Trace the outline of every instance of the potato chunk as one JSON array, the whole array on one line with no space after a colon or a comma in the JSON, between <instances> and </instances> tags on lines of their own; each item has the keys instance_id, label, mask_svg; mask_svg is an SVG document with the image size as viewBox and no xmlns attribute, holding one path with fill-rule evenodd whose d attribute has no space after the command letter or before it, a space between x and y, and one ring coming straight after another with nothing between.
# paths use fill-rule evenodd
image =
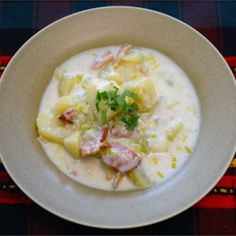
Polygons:
<instances>
[{"instance_id":1,"label":"potato chunk","mask_svg":"<svg viewBox=\"0 0 236 236\"><path fill-rule=\"evenodd\" d=\"M153 70L158 68L159 64L155 56L151 53L150 53L144 56L145 63L146 62L148 63L150 68L153 69Z\"/></svg>"},{"instance_id":2,"label":"potato chunk","mask_svg":"<svg viewBox=\"0 0 236 236\"><path fill-rule=\"evenodd\" d=\"M126 81L134 80L138 78L140 76L139 71L139 67L137 65L130 63L124 63L126 64L122 64L119 69L119 73L122 78Z\"/></svg>"},{"instance_id":3,"label":"potato chunk","mask_svg":"<svg viewBox=\"0 0 236 236\"><path fill-rule=\"evenodd\" d=\"M48 114L42 113L40 113L37 118L36 121L37 126L39 135L51 142L60 143L58 144L63 144L63 141L67 133L67 132L64 128L60 126L57 120L54 116Z\"/></svg>"},{"instance_id":4,"label":"potato chunk","mask_svg":"<svg viewBox=\"0 0 236 236\"><path fill-rule=\"evenodd\" d=\"M103 70L98 74L99 78L104 79L109 81L113 81L119 85L123 83L124 81L124 80L121 76L112 66L109 66Z\"/></svg>"},{"instance_id":5,"label":"potato chunk","mask_svg":"<svg viewBox=\"0 0 236 236\"><path fill-rule=\"evenodd\" d=\"M55 116L59 116L60 115L69 108L75 108L75 109L77 108L79 103L77 98L74 96L63 96L59 98L55 106L54 111Z\"/></svg>"},{"instance_id":6,"label":"potato chunk","mask_svg":"<svg viewBox=\"0 0 236 236\"><path fill-rule=\"evenodd\" d=\"M75 84L81 81L82 77L83 76L79 74L77 75L71 75L69 76L63 75L60 80L58 87L58 90L59 96L64 96L69 95L69 94L72 90Z\"/></svg>"},{"instance_id":7,"label":"potato chunk","mask_svg":"<svg viewBox=\"0 0 236 236\"><path fill-rule=\"evenodd\" d=\"M131 52L125 55L122 59L123 61L136 64L141 64L143 63L143 59L144 59L142 54L139 52L135 51L131 51Z\"/></svg>"},{"instance_id":8,"label":"potato chunk","mask_svg":"<svg viewBox=\"0 0 236 236\"><path fill-rule=\"evenodd\" d=\"M124 81L120 74L118 73L113 73L109 74L106 78L108 80L113 81L119 85L121 85Z\"/></svg>"},{"instance_id":9,"label":"potato chunk","mask_svg":"<svg viewBox=\"0 0 236 236\"><path fill-rule=\"evenodd\" d=\"M182 129L183 128L183 124L181 120L177 119L172 121L171 121L167 128L165 133L167 138L169 141L173 141L177 136Z\"/></svg>"},{"instance_id":10,"label":"potato chunk","mask_svg":"<svg viewBox=\"0 0 236 236\"><path fill-rule=\"evenodd\" d=\"M150 112L154 107L154 106L158 104L157 95L155 88L155 86L151 80L146 78L142 78L132 81L130 81L126 83L122 86L125 89L127 89L137 94L138 96L137 103L140 112Z\"/></svg>"},{"instance_id":11,"label":"potato chunk","mask_svg":"<svg viewBox=\"0 0 236 236\"><path fill-rule=\"evenodd\" d=\"M128 176L129 178L133 183L136 187L141 188L146 188L151 186L152 184L147 177L143 170L139 165L138 167L130 171L129 170Z\"/></svg>"},{"instance_id":12,"label":"potato chunk","mask_svg":"<svg viewBox=\"0 0 236 236\"><path fill-rule=\"evenodd\" d=\"M80 158L80 136L79 132L74 132L74 133L68 136L64 139L64 146L67 152L73 156L75 158Z\"/></svg>"}]
</instances>

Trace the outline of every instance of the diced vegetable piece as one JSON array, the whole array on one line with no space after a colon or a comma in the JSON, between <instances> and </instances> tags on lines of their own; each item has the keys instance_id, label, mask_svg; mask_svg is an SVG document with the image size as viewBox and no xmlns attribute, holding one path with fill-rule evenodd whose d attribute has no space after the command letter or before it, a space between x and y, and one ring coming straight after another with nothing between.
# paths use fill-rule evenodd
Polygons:
<instances>
[{"instance_id":1,"label":"diced vegetable piece","mask_svg":"<svg viewBox=\"0 0 236 236\"><path fill-rule=\"evenodd\" d=\"M64 96L69 94L74 86L75 82L76 81L72 78L63 78L60 82L58 88L59 96Z\"/></svg>"},{"instance_id":2,"label":"diced vegetable piece","mask_svg":"<svg viewBox=\"0 0 236 236\"><path fill-rule=\"evenodd\" d=\"M148 53L150 54L145 55L144 60L148 63L151 68L152 69L156 69L159 65L155 57L152 53Z\"/></svg>"},{"instance_id":3,"label":"diced vegetable piece","mask_svg":"<svg viewBox=\"0 0 236 236\"><path fill-rule=\"evenodd\" d=\"M174 168L176 168L177 164L177 157L175 156L173 156L172 159L171 167Z\"/></svg>"},{"instance_id":4,"label":"diced vegetable piece","mask_svg":"<svg viewBox=\"0 0 236 236\"><path fill-rule=\"evenodd\" d=\"M162 172L158 171L157 170L157 174L156 172L157 176L159 176L162 180L164 177L164 176Z\"/></svg>"},{"instance_id":5,"label":"diced vegetable piece","mask_svg":"<svg viewBox=\"0 0 236 236\"><path fill-rule=\"evenodd\" d=\"M152 110L154 106L158 104L157 96L155 88L155 86L151 80L147 78L142 78L132 81L126 82L122 87L131 91L136 94L138 94L137 103L140 112L148 112Z\"/></svg>"},{"instance_id":6,"label":"diced vegetable piece","mask_svg":"<svg viewBox=\"0 0 236 236\"><path fill-rule=\"evenodd\" d=\"M191 154L192 152L191 148L189 146L185 146L184 148L187 153L187 154Z\"/></svg>"},{"instance_id":7,"label":"diced vegetable piece","mask_svg":"<svg viewBox=\"0 0 236 236\"><path fill-rule=\"evenodd\" d=\"M79 103L78 101L79 100L75 98L77 97L71 96L63 96L59 98L55 106L54 110L54 114L57 116L59 116L68 109L71 108L75 108L75 109L77 108Z\"/></svg>"},{"instance_id":8,"label":"diced vegetable piece","mask_svg":"<svg viewBox=\"0 0 236 236\"><path fill-rule=\"evenodd\" d=\"M138 167L128 172L128 176L129 178L133 183L136 187L142 188L146 188L151 186L152 184L145 174L143 169L139 166Z\"/></svg>"},{"instance_id":9,"label":"diced vegetable piece","mask_svg":"<svg viewBox=\"0 0 236 236\"><path fill-rule=\"evenodd\" d=\"M142 138L139 139L140 149L140 151L144 153L148 153L149 149L149 142L146 140L148 139L146 139L142 137Z\"/></svg>"},{"instance_id":10,"label":"diced vegetable piece","mask_svg":"<svg viewBox=\"0 0 236 236\"><path fill-rule=\"evenodd\" d=\"M97 92L97 87L95 85L91 83L90 85L89 83L86 89L86 98L92 110L95 111L96 98Z\"/></svg>"},{"instance_id":11,"label":"diced vegetable piece","mask_svg":"<svg viewBox=\"0 0 236 236\"><path fill-rule=\"evenodd\" d=\"M64 70L60 68L56 68L54 72L53 77L56 79L54 80L60 81L62 79L64 72Z\"/></svg>"},{"instance_id":12,"label":"diced vegetable piece","mask_svg":"<svg viewBox=\"0 0 236 236\"><path fill-rule=\"evenodd\" d=\"M105 78L108 80L114 81L115 82L119 85L121 85L124 81L122 77L119 73L110 73L112 74L107 74L109 75Z\"/></svg>"},{"instance_id":13,"label":"diced vegetable piece","mask_svg":"<svg viewBox=\"0 0 236 236\"><path fill-rule=\"evenodd\" d=\"M131 52L125 55L122 59L123 61L136 64L142 64L143 60L143 55L140 53L136 51L131 51Z\"/></svg>"},{"instance_id":14,"label":"diced vegetable piece","mask_svg":"<svg viewBox=\"0 0 236 236\"><path fill-rule=\"evenodd\" d=\"M183 127L183 124L181 120L177 119L172 121L171 121L167 128L165 133L167 138L169 141L173 141L177 136L179 134Z\"/></svg>"},{"instance_id":15,"label":"diced vegetable piece","mask_svg":"<svg viewBox=\"0 0 236 236\"><path fill-rule=\"evenodd\" d=\"M108 66L98 74L99 78L115 82L118 85L122 84L124 81L120 74L111 66Z\"/></svg>"},{"instance_id":16,"label":"diced vegetable piece","mask_svg":"<svg viewBox=\"0 0 236 236\"><path fill-rule=\"evenodd\" d=\"M64 96L69 95L69 94L73 88L75 84L81 81L82 77L82 75L80 74L76 75L68 76L64 75L61 79L59 83L58 88L59 96Z\"/></svg>"},{"instance_id":17,"label":"diced vegetable piece","mask_svg":"<svg viewBox=\"0 0 236 236\"><path fill-rule=\"evenodd\" d=\"M87 118L90 122L87 122L87 128L89 123L89 126L91 121L92 122L96 120L99 120L99 115L96 110L96 101L97 87L92 83L88 83L87 86L85 94L86 102L88 105L89 106L84 105L88 108L86 109L85 110L82 106L81 108L82 112L84 112L86 114Z\"/></svg>"},{"instance_id":18,"label":"diced vegetable piece","mask_svg":"<svg viewBox=\"0 0 236 236\"><path fill-rule=\"evenodd\" d=\"M95 78L92 78L88 76L87 76L83 78L81 82L81 86L83 89L87 89L87 86L92 82L94 82L95 85L97 83Z\"/></svg>"},{"instance_id":19,"label":"diced vegetable piece","mask_svg":"<svg viewBox=\"0 0 236 236\"><path fill-rule=\"evenodd\" d=\"M124 64L119 68L119 72L122 78L124 78L125 81L133 80L138 78L139 74L139 70L138 66L134 64L128 63L129 64Z\"/></svg>"},{"instance_id":20,"label":"diced vegetable piece","mask_svg":"<svg viewBox=\"0 0 236 236\"><path fill-rule=\"evenodd\" d=\"M80 158L80 137L79 132L74 132L74 133L68 136L64 139L64 146L65 148L68 152L70 154L74 157L76 158Z\"/></svg>"},{"instance_id":21,"label":"diced vegetable piece","mask_svg":"<svg viewBox=\"0 0 236 236\"><path fill-rule=\"evenodd\" d=\"M63 141L66 135L67 135L67 131L62 127L59 125L57 120L54 116L47 114L42 113L40 114L39 114L36 121L39 135L49 141L54 142L61 144L63 144Z\"/></svg>"}]
</instances>

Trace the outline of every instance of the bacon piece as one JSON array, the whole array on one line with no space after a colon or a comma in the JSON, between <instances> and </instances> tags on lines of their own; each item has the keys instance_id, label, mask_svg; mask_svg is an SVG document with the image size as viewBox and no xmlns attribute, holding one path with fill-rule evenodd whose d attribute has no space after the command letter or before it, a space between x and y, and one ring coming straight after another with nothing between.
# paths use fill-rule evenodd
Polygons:
<instances>
[{"instance_id":1,"label":"bacon piece","mask_svg":"<svg viewBox=\"0 0 236 236\"><path fill-rule=\"evenodd\" d=\"M112 127L110 132L112 137L117 138L128 138L133 136L137 134L138 134L138 130L130 131L129 132L126 128L122 127L116 127L114 126Z\"/></svg>"},{"instance_id":2,"label":"bacon piece","mask_svg":"<svg viewBox=\"0 0 236 236\"><path fill-rule=\"evenodd\" d=\"M100 147L101 143L99 138L98 140L97 136L96 138L93 138L85 142L81 143L81 156L84 157L96 154L100 151Z\"/></svg>"},{"instance_id":3,"label":"bacon piece","mask_svg":"<svg viewBox=\"0 0 236 236\"><path fill-rule=\"evenodd\" d=\"M105 142L106 138L108 134L109 129L110 128L106 127L101 130L95 133L95 137L88 140L82 142L80 148L82 158L83 157L90 156L98 153L102 147L103 148L110 147L110 145Z\"/></svg>"},{"instance_id":4,"label":"bacon piece","mask_svg":"<svg viewBox=\"0 0 236 236\"><path fill-rule=\"evenodd\" d=\"M58 119L64 123L74 124L73 123L73 119L75 118L76 112L74 108L70 108L68 109L61 114L58 118Z\"/></svg>"},{"instance_id":5,"label":"bacon piece","mask_svg":"<svg viewBox=\"0 0 236 236\"><path fill-rule=\"evenodd\" d=\"M101 68L113 60L113 55L110 51L108 52L102 56L97 58L94 64L93 63L93 68L95 69L99 69Z\"/></svg>"},{"instance_id":6,"label":"bacon piece","mask_svg":"<svg viewBox=\"0 0 236 236\"><path fill-rule=\"evenodd\" d=\"M142 64L141 66L140 64L140 72L142 72L146 77L148 75L148 71L146 67Z\"/></svg>"},{"instance_id":7,"label":"bacon piece","mask_svg":"<svg viewBox=\"0 0 236 236\"><path fill-rule=\"evenodd\" d=\"M113 63L113 66L116 68L119 64L121 60L124 56L124 55L128 53L132 46L129 44L130 45L125 45L120 48Z\"/></svg>"},{"instance_id":8,"label":"bacon piece","mask_svg":"<svg viewBox=\"0 0 236 236\"><path fill-rule=\"evenodd\" d=\"M102 129L102 133L101 142L104 142L105 141L109 131L109 127L105 127Z\"/></svg>"},{"instance_id":9,"label":"bacon piece","mask_svg":"<svg viewBox=\"0 0 236 236\"><path fill-rule=\"evenodd\" d=\"M121 144L115 143L117 144L112 144L112 145L110 149L111 152L110 152L102 158L105 164L121 172L126 172L138 166L141 160L140 156L138 155L132 150Z\"/></svg>"}]
</instances>

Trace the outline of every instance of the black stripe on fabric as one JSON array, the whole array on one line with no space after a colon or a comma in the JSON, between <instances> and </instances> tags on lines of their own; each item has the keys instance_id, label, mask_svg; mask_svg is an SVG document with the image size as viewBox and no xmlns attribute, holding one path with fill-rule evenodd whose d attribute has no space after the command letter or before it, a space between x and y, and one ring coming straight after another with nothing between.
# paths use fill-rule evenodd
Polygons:
<instances>
[{"instance_id":1,"label":"black stripe on fabric","mask_svg":"<svg viewBox=\"0 0 236 236\"><path fill-rule=\"evenodd\" d=\"M236 189L235 187L231 187L220 186L213 188L208 195L223 195L221 196L228 195L236 195ZM9 182L7 183L0 183L0 191L6 191L10 192L21 191L15 183L14 185L14 182L9 183Z\"/></svg>"},{"instance_id":2,"label":"black stripe on fabric","mask_svg":"<svg viewBox=\"0 0 236 236\"><path fill-rule=\"evenodd\" d=\"M0 32L0 55L14 55L17 50L32 36L32 29L2 29L1 27Z\"/></svg>"},{"instance_id":3,"label":"black stripe on fabric","mask_svg":"<svg viewBox=\"0 0 236 236\"><path fill-rule=\"evenodd\" d=\"M224 175L225 176L236 176L236 168L234 167L229 167Z\"/></svg>"},{"instance_id":4,"label":"black stripe on fabric","mask_svg":"<svg viewBox=\"0 0 236 236\"><path fill-rule=\"evenodd\" d=\"M199 227L200 229L199 222L199 208L195 207L190 209L192 209L193 226L193 235L199 235Z\"/></svg>"},{"instance_id":5,"label":"black stripe on fabric","mask_svg":"<svg viewBox=\"0 0 236 236\"><path fill-rule=\"evenodd\" d=\"M220 18L222 29L222 36L224 44L224 48L223 53L225 56L231 56L236 55L236 45L235 47L236 39L236 1L218 1L221 18L220 16Z\"/></svg>"},{"instance_id":6,"label":"black stripe on fabric","mask_svg":"<svg viewBox=\"0 0 236 236\"><path fill-rule=\"evenodd\" d=\"M138 228L121 230L108 230L90 229L87 227L83 226L77 227L79 226L75 226L73 230L73 234L80 234L78 233L87 234L85 233L94 234L102 234L109 235L107 234L126 235L192 235L194 230L193 227L193 220L192 209L190 209L182 213L177 216L165 221L155 224L148 226Z\"/></svg>"},{"instance_id":7,"label":"black stripe on fabric","mask_svg":"<svg viewBox=\"0 0 236 236\"><path fill-rule=\"evenodd\" d=\"M92 8L106 6L110 5L109 2L110 1L72 1L71 4L71 9L72 13L75 12L85 10Z\"/></svg>"},{"instance_id":8,"label":"black stripe on fabric","mask_svg":"<svg viewBox=\"0 0 236 236\"><path fill-rule=\"evenodd\" d=\"M235 27L223 27L222 30L222 35L224 42L224 47L223 52L224 56L236 56L236 24ZM235 74L235 71L234 72Z\"/></svg>"},{"instance_id":9,"label":"black stripe on fabric","mask_svg":"<svg viewBox=\"0 0 236 236\"><path fill-rule=\"evenodd\" d=\"M218 41L219 43L217 48L220 52L222 54L224 53L224 49L225 43L223 40L222 29L221 17L220 6L220 2L218 1L215 2L217 15L216 21L217 19L217 33L218 31L217 35Z\"/></svg>"},{"instance_id":10,"label":"black stripe on fabric","mask_svg":"<svg viewBox=\"0 0 236 236\"><path fill-rule=\"evenodd\" d=\"M40 233L43 235L53 234L58 235L114 235L191 235L194 233L193 226L193 219L192 208L182 213L177 216L163 222L162 222L148 226L130 229L118 230L110 229L112 230L94 228L72 223L64 220L55 216L39 207L33 204L30 209L30 215L29 213L30 223L30 232L27 233L31 235L36 235Z\"/></svg>"},{"instance_id":11,"label":"black stripe on fabric","mask_svg":"<svg viewBox=\"0 0 236 236\"><path fill-rule=\"evenodd\" d=\"M0 27L2 29L14 29L25 28L30 29L32 28L33 16L33 6L34 2L32 1L2 1L1 6Z\"/></svg>"},{"instance_id":12,"label":"black stripe on fabric","mask_svg":"<svg viewBox=\"0 0 236 236\"><path fill-rule=\"evenodd\" d=\"M0 163L0 171L5 171L5 169L2 163Z\"/></svg>"},{"instance_id":13,"label":"black stripe on fabric","mask_svg":"<svg viewBox=\"0 0 236 236\"><path fill-rule=\"evenodd\" d=\"M145 0L145 7L150 9L158 11L172 16L176 18L180 18L180 10L179 1L151 1Z\"/></svg>"},{"instance_id":14,"label":"black stripe on fabric","mask_svg":"<svg viewBox=\"0 0 236 236\"><path fill-rule=\"evenodd\" d=\"M219 1L221 16L221 26L224 27L236 27L236 1Z\"/></svg>"},{"instance_id":15,"label":"black stripe on fabric","mask_svg":"<svg viewBox=\"0 0 236 236\"><path fill-rule=\"evenodd\" d=\"M197 235L236 235L236 225L235 221L236 217L236 213L235 209L221 208L216 209L212 208L213 209L207 208L196 208L198 211L198 230Z\"/></svg>"},{"instance_id":16,"label":"black stripe on fabric","mask_svg":"<svg viewBox=\"0 0 236 236\"><path fill-rule=\"evenodd\" d=\"M30 21L32 21L31 25L32 35L33 35L39 30L37 26L38 12L38 3L41 1L32 1L32 13L31 11L32 15L32 20Z\"/></svg>"},{"instance_id":17,"label":"black stripe on fabric","mask_svg":"<svg viewBox=\"0 0 236 236\"><path fill-rule=\"evenodd\" d=\"M0 229L1 235L26 235L27 233L27 215L29 206L23 205L2 205L1 203L0 208Z\"/></svg>"},{"instance_id":18,"label":"black stripe on fabric","mask_svg":"<svg viewBox=\"0 0 236 236\"><path fill-rule=\"evenodd\" d=\"M121 235L192 235L193 233L193 224L192 209L190 209L182 213L177 216L163 222L157 223L159 224L154 224L149 226L131 229L121 230L108 230L90 229L87 227L75 227L73 231L73 234L77 234L80 232L83 234L89 233L92 234L104 234L108 235L112 234Z\"/></svg>"}]
</instances>

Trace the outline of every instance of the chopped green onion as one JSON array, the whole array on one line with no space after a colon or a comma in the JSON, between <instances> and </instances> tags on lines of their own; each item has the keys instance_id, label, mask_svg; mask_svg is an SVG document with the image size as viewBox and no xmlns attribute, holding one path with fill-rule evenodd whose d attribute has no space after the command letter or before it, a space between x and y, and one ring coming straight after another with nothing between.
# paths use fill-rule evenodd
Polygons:
<instances>
[{"instance_id":1,"label":"chopped green onion","mask_svg":"<svg viewBox=\"0 0 236 236\"><path fill-rule=\"evenodd\" d=\"M137 94L130 92L132 91L125 90L120 96L118 93L118 88L115 87L114 90L109 91L97 92L96 99L96 108L98 112L100 112L101 121L103 124L107 123L107 109L109 109L112 111L118 111L121 116L120 115L121 120L125 123L127 130L132 130L136 127L138 123L139 115L137 114L138 108L138 107L134 102L130 104L126 102L126 97L132 98L133 99L137 98ZM103 105L103 108L101 111L101 105ZM106 108L105 110L104 108L105 106Z\"/></svg>"},{"instance_id":2,"label":"chopped green onion","mask_svg":"<svg viewBox=\"0 0 236 236\"><path fill-rule=\"evenodd\" d=\"M101 114L101 120L102 124L108 123L107 122L107 111L105 110L101 110L100 116Z\"/></svg>"},{"instance_id":3,"label":"chopped green onion","mask_svg":"<svg viewBox=\"0 0 236 236\"><path fill-rule=\"evenodd\" d=\"M171 167L174 168L176 168L177 163L177 159L174 155L172 158L172 160Z\"/></svg>"},{"instance_id":4,"label":"chopped green onion","mask_svg":"<svg viewBox=\"0 0 236 236\"><path fill-rule=\"evenodd\" d=\"M164 178L164 175L159 171L157 171L157 174L160 178Z\"/></svg>"},{"instance_id":5,"label":"chopped green onion","mask_svg":"<svg viewBox=\"0 0 236 236\"><path fill-rule=\"evenodd\" d=\"M191 151L190 147L186 146L184 148L187 153L190 154L192 153L192 149Z\"/></svg>"},{"instance_id":6,"label":"chopped green onion","mask_svg":"<svg viewBox=\"0 0 236 236\"><path fill-rule=\"evenodd\" d=\"M148 141L144 138L141 138L140 143L140 151L144 153L148 153L148 149L149 145Z\"/></svg>"}]
</instances>

